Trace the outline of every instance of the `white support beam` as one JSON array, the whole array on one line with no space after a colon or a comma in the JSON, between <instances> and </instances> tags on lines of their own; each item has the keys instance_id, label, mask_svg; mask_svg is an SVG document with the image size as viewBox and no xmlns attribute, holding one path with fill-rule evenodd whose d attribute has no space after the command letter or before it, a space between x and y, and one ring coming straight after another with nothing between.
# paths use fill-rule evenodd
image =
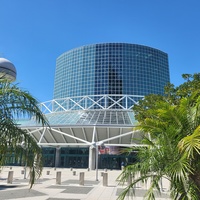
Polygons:
<instances>
[{"instance_id":1,"label":"white support beam","mask_svg":"<svg viewBox=\"0 0 200 200\"><path fill-rule=\"evenodd\" d=\"M57 130L53 128L51 128L51 130L64 135L66 136L74 139L82 142L90 145L91 143L87 141L77 137L71 135L58 130ZM48 129L49 129L49 128L48 127ZM76 144L77 146L77 143Z\"/></svg>"},{"instance_id":2,"label":"white support beam","mask_svg":"<svg viewBox=\"0 0 200 200\"><path fill-rule=\"evenodd\" d=\"M37 128L33 128L35 129L31 131L28 129L26 128L28 127L24 128L21 129L29 130L28 131L30 134L40 131L44 129L44 127Z\"/></svg>"},{"instance_id":3,"label":"white support beam","mask_svg":"<svg viewBox=\"0 0 200 200\"><path fill-rule=\"evenodd\" d=\"M51 129L47 129L48 132L50 136L55 143L57 143L57 142L51 131Z\"/></svg>"},{"instance_id":4,"label":"white support beam","mask_svg":"<svg viewBox=\"0 0 200 200\"><path fill-rule=\"evenodd\" d=\"M118 103L123 99L123 97L118 100L117 101L110 97L107 97L114 103L112 104L107 108L110 109L113 107L113 106L117 104L117 105L123 109L127 109L125 107Z\"/></svg>"},{"instance_id":5,"label":"white support beam","mask_svg":"<svg viewBox=\"0 0 200 200\"><path fill-rule=\"evenodd\" d=\"M46 110L42 111L45 112L47 110L47 111L49 111L49 113L52 113L52 110L48 108L46 104L47 104L47 102L45 102L40 104L40 107L44 107ZM52 104L52 102L50 102ZM49 103L49 102L48 102Z\"/></svg>"},{"instance_id":6,"label":"white support beam","mask_svg":"<svg viewBox=\"0 0 200 200\"><path fill-rule=\"evenodd\" d=\"M84 106L83 108L79 103L81 102L81 100L77 102L72 99L69 100L72 101L74 104L71 109L71 110L76 106L80 107L83 111L84 110Z\"/></svg>"},{"instance_id":7,"label":"white support beam","mask_svg":"<svg viewBox=\"0 0 200 200\"><path fill-rule=\"evenodd\" d=\"M121 144L122 138L121 136L119 139L119 144ZM122 135L122 128L120 128L120 129L119 132L120 130L120 135Z\"/></svg>"},{"instance_id":8,"label":"white support beam","mask_svg":"<svg viewBox=\"0 0 200 200\"><path fill-rule=\"evenodd\" d=\"M48 146L53 146L57 147L57 146L61 147L62 146L63 147L74 146L78 147L77 146L87 146L88 147L92 144L81 143L78 145L76 144L78 143L39 143L41 144L37 144L43 147Z\"/></svg>"},{"instance_id":9,"label":"white support beam","mask_svg":"<svg viewBox=\"0 0 200 200\"><path fill-rule=\"evenodd\" d=\"M95 127L94 125L93 130L92 143L95 143L96 131L96 125Z\"/></svg>"},{"instance_id":10,"label":"white support beam","mask_svg":"<svg viewBox=\"0 0 200 200\"><path fill-rule=\"evenodd\" d=\"M91 102L92 100L93 104L92 105L88 107L88 109L92 108L95 104L96 105L100 107L101 109L105 109L106 108L101 105L97 103L105 97L100 97L102 98L98 99L98 101L94 101L92 98L88 97L88 100L89 98Z\"/></svg>"},{"instance_id":11,"label":"white support beam","mask_svg":"<svg viewBox=\"0 0 200 200\"><path fill-rule=\"evenodd\" d=\"M107 128L107 138L110 138L110 130L111 129ZM108 142L109 142L109 141L108 140Z\"/></svg>"},{"instance_id":12,"label":"white support beam","mask_svg":"<svg viewBox=\"0 0 200 200\"><path fill-rule=\"evenodd\" d=\"M33 135L35 134L29 133L37 143L38 141L38 139Z\"/></svg>"},{"instance_id":13,"label":"white support beam","mask_svg":"<svg viewBox=\"0 0 200 200\"><path fill-rule=\"evenodd\" d=\"M69 128L71 132L72 136L74 136L75 137L74 133L72 129L73 128ZM76 140L74 141L78 143Z\"/></svg>"},{"instance_id":14,"label":"white support beam","mask_svg":"<svg viewBox=\"0 0 200 200\"><path fill-rule=\"evenodd\" d=\"M95 141L98 142L99 140L97 128L96 129Z\"/></svg>"},{"instance_id":15,"label":"white support beam","mask_svg":"<svg viewBox=\"0 0 200 200\"><path fill-rule=\"evenodd\" d=\"M45 132L45 131L48 129L44 128L40 138L38 143L40 144L44 136Z\"/></svg>"},{"instance_id":16,"label":"white support beam","mask_svg":"<svg viewBox=\"0 0 200 200\"><path fill-rule=\"evenodd\" d=\"M83 135L86 141L88 141L85 131L85 130L86 129L82 128Z\"/></svg>"},{"instance_id":17,"label":"white support beam","mask_svg":"<svg viewBox=\"0 0 200 200\"><path fill-rule=\"evenodd\" d=\"M65 143L67 143L67 141L63 134L60 134ZM61 131L60 127L58 130Z\"/></svg>"},{"instance_id":18,"label":"white support beam","mask_svg":"<svg viewBox=\"0 0 200 200\"><path fill-rule=\"evenodd\" d=\"M139 144L133 144L135 143L131 144L114 144L104 143L104 146L114 146L127 147L147 147L147 145ZM96 144L99 145L101 144Z\"/></svg>"},{"instance_id":19,"label":"white support beam","mask_svg":"<svg viewBox=\"0 0 200 200\"><path fill-rule=\"evenodd\" d=\"M126 133L121 134L123 135L118 135L110 138L99 141L99 143L104 143L111 140L118 139L116 138L124 137L133 133L133 131ZM139 132L139 131L138 130L138 132Z\"/></svg>"},{"instance_id":20,"label":"white support beam","mask_svg":"<svg viewBox=\"0 0 200 200\"><path fill-rule=\"evenodd\" d=\"M66 109L59 103L55 100L54 102L59 106L56 110L55 108L55 111L59 109L60 108L64 109L63 110L63 111L67 111L67 109Z\"/></svg>"},{"instance_id":21,"label":"white support beam","mask_svg":"<svg viewBox=\"0 0 200 200\"><path fill-rule=\"evenodd\" d=\"M73 108L77 106L78 107L82 110L89 110L95 106L95 105L99 107L100 109L104 110L108 110L114 106L114 105L118 105L121 109L128 110L132 110L132 108L134 104L138 104L137 100L145 98L143 97L145 96L137 95L130 95L122 94L124 95L110 94L101 94L99 95L80 96L76 97L70 98L69 97L60 99L53 100L41 103L38 105L42 108L41 109L45 114L54 112L61 109L62 111L66 111L73 110ZM108 99L112 102L109 106L109 108L107 103ZM87 105L87 101L93 102L92 105ZM106 103L103 105L101 105L100 101L104 101ZM128 107L128 102L132 102L130 107ZM69 106L69 102L73 102L73 105ZM117 97L118 99L117 101L113 98ZM56 104L56 111L54 104Z\"/></svg>"},{"instance_id":22,"label":"white support beam","mask_svg":"<svg viewBox=\"0 0 200 200\"><path fill-rule=\"evenodd\" d=\"M24 129L22 130L26 130L28 134L32 136L35 141L38 142L38 138L34 136L36 135L32 134L38 132L41 136L42 134L40 131L44 130L44 128L40 128L33 131L28 130L30 129Z\"/></svg>"}]
</instances>

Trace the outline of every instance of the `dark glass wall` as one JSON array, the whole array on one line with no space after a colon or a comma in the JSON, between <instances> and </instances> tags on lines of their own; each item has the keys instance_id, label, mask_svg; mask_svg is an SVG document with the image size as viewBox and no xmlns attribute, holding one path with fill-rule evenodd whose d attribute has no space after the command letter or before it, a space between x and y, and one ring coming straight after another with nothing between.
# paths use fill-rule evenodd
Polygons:
<instances>
[{"instance_id":1,"label":"dark glass wall","mask_svg":"<svg viewBox=\"0 0 200 200\"><path fill-rule=\"evenodd\" d=\"M89 153L89 149L87 148L61 148L60 161L60 167L75 168L88 168Z\"/></svg>"},{"instance_id":2,"label":"dark glass wall","mask_svg":"<svg viewBox=\"0 0 200 200\"><path fill-rule=\"evenodd\" d=\"M56 148L55 148L45 147L47 148L42 148L43 159L43 163L44 167L54 167L55 165L55 164Z\"/></svg>"}]
</instances>

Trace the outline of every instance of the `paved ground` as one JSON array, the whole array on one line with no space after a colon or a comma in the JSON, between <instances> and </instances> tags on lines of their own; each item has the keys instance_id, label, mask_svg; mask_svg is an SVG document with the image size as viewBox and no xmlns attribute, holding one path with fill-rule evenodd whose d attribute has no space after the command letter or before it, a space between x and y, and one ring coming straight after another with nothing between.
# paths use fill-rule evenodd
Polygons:
<instances>
[{"instance_id":1,"label":"paved ground","mask_svg":"<svg viewBox=\"0 0 200 200\"><path fill-rule=\"evenodd\" d=\"M64 200L116 200L123 189L123 187L118 185L116 179L122 171L118 170L108 170L108 186L103 186L103 179L102 174L103 170L99 170L97 174L96 171L87 171L87 169L72 169L60 168L55 169L53 168L44 168L42 177L37 181L30 191L28 183L28 176L26 180L22 172L23 168L21 167L4 167L0 175L0 200ZM133 197L125 198L127 199L142 200L146 190L146 186L139 185L135 190L135 196ZM13 171L13 182L8 185L7 181L9 171ZM80 172L84 172L84 185L80 185L79 180ZM57 172L61 172L61 184L56 184L56 176ZM163 200L168 199L168 194L164 193L156 199L158 200ZM74 171L76 171L76 175L74 175ZM95 179L98 178L98 181Z\"/></svg>"}]
</instances>

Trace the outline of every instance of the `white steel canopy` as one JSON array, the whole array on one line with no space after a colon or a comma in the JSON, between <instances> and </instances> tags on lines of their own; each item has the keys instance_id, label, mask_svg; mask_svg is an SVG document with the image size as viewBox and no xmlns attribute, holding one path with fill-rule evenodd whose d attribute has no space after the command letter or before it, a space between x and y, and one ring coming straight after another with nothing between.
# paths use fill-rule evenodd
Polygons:
<instances>
[{"instance_id":1,"label":"white steel canopy","mask_svg":"<svg viewBox=\"0 0 200 200\"><path fill-rule=\"evenodd\" d=\"M118 146L140 146L139 141L142 137L141 133L133 129L136 123L132 109L133 105L138 103L138 100L143 98L143 96L131 95L95 95L91 96L87 96L70 98L58 99L42 103L39 105L42 111L50 123L50 127L42 127L41 124L36 124L34 118L27 120L22 120L18 122L22 128L26 130L37 141L38 145L43 146L67 147L68 146L92 146L93 144L97 145Z\"/></svg>"}]
</instances>

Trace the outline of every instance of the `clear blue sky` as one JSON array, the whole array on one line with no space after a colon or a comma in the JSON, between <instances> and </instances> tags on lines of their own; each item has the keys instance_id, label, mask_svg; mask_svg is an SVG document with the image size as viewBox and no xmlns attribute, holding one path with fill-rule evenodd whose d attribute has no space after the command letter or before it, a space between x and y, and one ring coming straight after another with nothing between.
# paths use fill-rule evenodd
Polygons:
<instances>
[{"instance_id":1,"label":"clear blue sky","mask_svg":"<svg viewBox=\"0 0 200 200\"><path fill-rule=\"evenodd\" d=\"M66 51L83 45L106 42L123 42L139 44L150 46L161 50L168 53L171 79L172 84L178 85L183 82L181 75L184 73L195 73L200 72L200 0L0 0L0 56L9 59L16 66L18 74L17 81L20 87L27 90L40 101L52 100L53 96L54 75L57 57Z\"/></svg>"}]
</instances>

